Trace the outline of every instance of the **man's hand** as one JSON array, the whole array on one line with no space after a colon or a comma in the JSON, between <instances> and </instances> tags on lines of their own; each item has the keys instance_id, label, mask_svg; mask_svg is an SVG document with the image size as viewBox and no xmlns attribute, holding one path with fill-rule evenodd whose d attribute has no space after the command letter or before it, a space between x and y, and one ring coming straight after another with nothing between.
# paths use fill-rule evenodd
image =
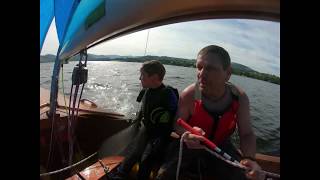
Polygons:
<instances>
[{"instance_id":1,"label":"man's hand","mask_svg":"<svg viewBox=\"0 0 320 180\"><path fill-rule=\"evenodd\" d=\"M187 134L184 138L184 142L185 142L188 148L193 149L200 149L204 148L204 145L202 145L199 143L205 139L203 137L198 135L192 134L189 132L187 132ZM204 135L205 133L201 128L197 127L194 127L192 128L201 134Z\"/></svg>"},{"instance_id":2,"label":"man's hand","mask_svg":"<svg viewBox=\"0 0 320 180\"><path fill-rule=\"evenodd\" d=\"M265 179L265 175L262 171L261 173L261 168L256 162L249 159L244 159L240 161L241 164L251 169L251 170L246 173L246 177L249 179L256 180L263 180Z\"/></svg>"}]
</instances>

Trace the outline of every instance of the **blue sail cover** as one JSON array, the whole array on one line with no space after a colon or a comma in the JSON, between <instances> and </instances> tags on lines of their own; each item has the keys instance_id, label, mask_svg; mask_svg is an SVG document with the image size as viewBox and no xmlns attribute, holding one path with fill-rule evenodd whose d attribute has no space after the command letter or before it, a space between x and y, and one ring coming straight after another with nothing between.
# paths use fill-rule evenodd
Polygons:
<instances>
[{"instance_id":1,"label":"blue sail cover","mask_svg":"<svg viewBox=\"0 0 320 180\"><path fill-rule=\"evenodd\" d=\"M79 0L55 0L54 4L55 6L54 10L57 33L59 41L59 44L62 45L63 43L64 36L68 26L68 24L72 17L74 11L78 5L79 4Z\"/></svg>"},{"instance_id":2,"label":"blue sail cover","mask_svg":"<svg viewBox=\"0 0 320 180\"><path fill-rule=\"evenodd\" d=\"M48 30L54 16L54 4L53 0L40 0L40 54L43 44L44 41Z\"/></svg>"},{"instance_id":3,"label":"blue sail cover","mask_svg":"<svg viewBox=\"0 0 320 180\"><path fill-rule=\"evenodd\" d=\"M84 26L85 22L87 18L97 7L103 3L104 3L104 0L82 0L77 7L77 8L74 13L70 23L63 42L63 46L65 46L74 36L79 29Z\"/></svg>"}]
</instances>

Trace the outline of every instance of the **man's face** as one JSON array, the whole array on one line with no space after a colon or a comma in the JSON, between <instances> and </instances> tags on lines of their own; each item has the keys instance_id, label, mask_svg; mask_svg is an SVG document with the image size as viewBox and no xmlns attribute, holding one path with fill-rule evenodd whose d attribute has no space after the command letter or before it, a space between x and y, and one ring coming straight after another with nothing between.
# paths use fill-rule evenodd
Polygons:
<instances>
[{"instance_id":1,"label":"man's face","mask_svg":"<svg viewBox=\"0 0 320 180\"><path fill-rule=\"evenodd\" d=\"M199 55L197 58L196 64L197 72L197 76L199 83L200 87L200 91L205 94L210 94L211 91L216 91L214 90L219 89L224 86L227 81L229 80L231 73L231 69L229 66L225 71L219 59L220 57L212 53L208 53L207 55Z\"/></svg>"},{"instance_id":2,"label":"man's face","mask_svg":"<svg viewBox=\"0 0 320 180\"><path fill-rule=\"evenodd\" d=\"M140 70L140 78L139 78L141 82L143 88L150 88L152 86L154 77L155 75L150 76L145 72L142 70Z\"/></svg>"}]
</instances>

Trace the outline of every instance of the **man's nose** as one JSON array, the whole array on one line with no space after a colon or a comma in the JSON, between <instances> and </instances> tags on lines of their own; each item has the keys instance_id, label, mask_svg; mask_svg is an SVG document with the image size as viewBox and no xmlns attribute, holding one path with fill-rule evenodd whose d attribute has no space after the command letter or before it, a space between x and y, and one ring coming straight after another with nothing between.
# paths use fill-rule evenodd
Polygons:
<instances>
[{"instance_id":1,"label":"man's nose","mask_svg":"<svg viewBox=\"0 0 320 180\"><path fill-rule=\"evenodd\" d=\"M199 76L202 77L204 76L206 71L205 72L205 68L201 68L203 69L199 70Z\"/></svg>"}]
</instances>

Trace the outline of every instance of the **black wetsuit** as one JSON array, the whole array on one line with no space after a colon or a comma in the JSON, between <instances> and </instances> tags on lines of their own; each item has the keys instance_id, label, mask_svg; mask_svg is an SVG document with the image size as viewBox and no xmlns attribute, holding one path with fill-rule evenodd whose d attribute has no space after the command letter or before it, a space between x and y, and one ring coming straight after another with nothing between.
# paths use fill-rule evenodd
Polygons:
<instances>
[{"instance_id":1,"label":"black wetsuit","mask_svg":"<svg viewBox=\"0 0 320 180\"><path fill-rule=\"evenodd\" d=\"M139 166L138 179L148 179L150 173L152 169L152 164L161 158L164 153L163 151L169 142L170 138L170 134L173 129L173 121L176 113L178 100L179 97L175 88L167 87L162 84L160 87L153 89L145 89L141 91L138 97L137 101L140 101L142 96L142 106L141 110L139 114L142 122L140 133L128 147L129 151L126 155L125 159L121 164L118 169L118 173L123 174L123 178L125 179L135 163L139 161Z\"/></svg>"}]
</instances>

